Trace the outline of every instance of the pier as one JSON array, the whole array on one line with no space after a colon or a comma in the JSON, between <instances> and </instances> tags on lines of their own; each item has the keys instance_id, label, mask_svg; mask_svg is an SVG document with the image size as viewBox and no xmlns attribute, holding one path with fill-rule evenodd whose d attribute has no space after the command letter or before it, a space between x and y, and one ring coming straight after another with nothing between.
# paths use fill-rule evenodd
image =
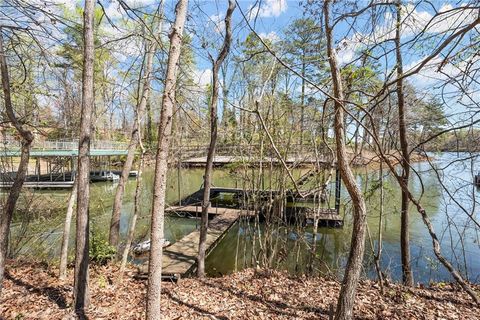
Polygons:
<instances>
[{"instance_id":1,"label":"pier","mask_svg":"<svg viewBox=\"0 0 480 320\"><path fill-rule=\"evenodd\" d=\"M272 208L268 209L264 205L253 206L254 200L263 202L269 194L279 194L279 191L267 190L255 191L232 188L213 187L210 191L211 205L208 210L209 217L213 217L209 222L206 244L206 256L210 253L240 217L257 217L262 221L265 215ZM196 229L163 250L162 273L162 278L178 280L183 277L193 274L196 268L200 231ZM286 197L290 199L290 204L284 208L286 221L292 221L303 224L311 224L315 221L320 225L330 227L343 227L343 218L339 213L338 199L335 208L322 208L318 206L311 207L305 206L307 201L296 202L292 192ZM164 209L167 214L183 217L201 218L202 204L204 190L200 189L186 197L174 205ZM137 277L146 278L148 274L148 261L139 266Z\"/></svg>"},{"instance_id":2,"label":"pier","mask_svg":"<svg viewBox=\"0 0 480 320\"><path fill-rule=\"evenodd\" d=\"M77 163L78 153L78 140L39 140L35 139L30 151L31 162L28 167L27 174L23 187L32 188L70 188L73 186ZM109 141L92 141L91 145L90 154L93 165L91 175L91 181L111 181L115 179L115 174L111 172L110 167L113 158L127 155L128 144L119 142ZM10 188L16 175L17 165L14 159L20 158L20 142L13 139L7 139L5 140L0 140L0 158L7 169L0 177L0 188Z\"/></svg>"},{"instance_id":3,"label":"pier","mask_svg":"<svg viewBox=\"0 0 480 320\"><path fill-rule=\"evenodd\" d=\"M194 273L196 265L200 235L200 230L195 230L170 246L163 250L162 269L162 277L165 279L172 279L176 280ZM240 216L254 216L256 212L249 210L245 210L229 208L209 207L209 214L215 215L213 219L209 220L206 244L207 249L206 254L207 256L215 247L237 220ZM166 209L166 212L173 213L179 212L201 215L202 208L199 206L174 206ZM148 261L139 267L139 277L143 278L147 277L148 271Z\"/></svg>"},{"instance_id":4,"label":"pier","mask_svg":"<svg viewBox=\"0 0 480 320\"><path fill-rule=\"evenodd\" d=\"M276 157L266 157L260 158L258 157L248 156L215 155L213 161L213 167L220 167L235 163L243 163L252 166L258 166L262 163L267 164L271 163L276 166L282 165L282 162ZM299 157L291 156L284 159L284 163L290 166L307 166L319 164L326 166L331 164L331 160L327 158L316 158L312 156L305 156ZM201 157L193 157L182 160L182 165L188 167L205 167L207 160L206 155Z\"/></svg>"}]
</instances>

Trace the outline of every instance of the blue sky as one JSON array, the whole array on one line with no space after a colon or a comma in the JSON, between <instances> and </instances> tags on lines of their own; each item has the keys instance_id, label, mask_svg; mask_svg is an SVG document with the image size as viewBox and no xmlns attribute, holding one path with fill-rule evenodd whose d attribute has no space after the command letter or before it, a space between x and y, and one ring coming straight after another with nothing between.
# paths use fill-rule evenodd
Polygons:
<instances>
[{"instance_id":1,"label":"blue sky","mask_svg":"<svg viewBox=\"0 0 480 320\"><path fill-rule=\"evenodd\" d=\"M422 46L403 48L405 72L417 65L430 53L441 39L451 34L451 26L460 27L471 21L474 15L467 12L442 15L432 21L435 11L447 11L462 5L462 3L433 0L428 3L424 2L417 6L418 1L413 3L406 2L405 7L408 17L404 22L402 38L403 43L409 41L416 32L430 23L427 35L436 41L422 42ZM210 81L209 63L206 51L199 46L199 36L205 37L212 46L210 52L215 55L222 40L222 23L227 5L227 0L212 0L208 1L190 0L188 30L193 33L193 37L197 42L195 74L202 85ZM281 37L283 31L293 20L302 16L303 10L299 1L275 0L260 0L258 1L239 1L239 5L245 14L252 14L251 23L261 36L274 39ZM342 64L350 63L357 55L358 51L373 41L389 39L394 35L394 20L392 14L386 13L380 17L375 28L367 18L357 20L354 29L350 28L348 21L337 25L335 31L339 59ZM439 84L447 78L436 70L444 58L440 55L431 61L419 75L413 76L410 80L416 88L427 93L436 93L440 92ZM233 16L234 28L234 36L241 42L249 32L238 7ZM114 22L125 17L125 12L121 9L117 0L101 0L109 16ZM123 0L130 6L141 10L150 11L158 5L159 0ZM443 67L443 73L454 75L462 75L462 62L448 64ZM74 0L42 0L42 2L61 4L70 9L78 5L82 6L84 1ZM122 53L133 54L142 47L136 42L132 41L123 47ZM173 18L173 10L176 0L165 0L165 11L170 22ZM391 70L396 62L392 53L380 62L386 70ZM462 109L460 104L455 101L456 97L452 96L451 101L446 101L452 115ZM119 31L109 27L113 37L119 36ZM454 91L455 87L448 85L446 91ZM169 23L164 25L165 35L168 31ZM479 93L473 93L476 99L480 98ZM239 50L233 45L233 51ZM473 62L480 64L479 60Z\"/></svg>"}]
</instances>

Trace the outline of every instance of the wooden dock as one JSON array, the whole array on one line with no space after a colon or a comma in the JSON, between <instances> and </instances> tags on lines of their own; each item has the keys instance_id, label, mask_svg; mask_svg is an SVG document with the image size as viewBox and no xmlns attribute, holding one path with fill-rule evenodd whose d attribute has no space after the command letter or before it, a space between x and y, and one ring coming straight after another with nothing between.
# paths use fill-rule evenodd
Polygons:
<instances>
[{"instance_id":1,"label":"wooden dock","mask_svg":"<svg viewBox=\"0 0 480 320\"><path fill-rule=\"evenodd\" d=\"M213 166L217 167L221 167L229 164L236 163L244 163L250 165L258 165L261 163L272 163L275 165L282 165L281 161L275 157L265 157L261 159L257 157L249 156L241 156L215 155L213 161ZM318 159L313 156L290 156L283 160L288 165L295 165L299 166L306 165L308 166L318 164L327 165L331 165L331 160L325 157L322 157ZM205 167L207 159L206 155L201 157L194 157L182 160L182 165L189 167Z\"/></svg>"},{"instance_id":2,"label":"wooden dock","mask_svg":"<svg viewBox=\"0 0 480 320\"><path fill-rule=\"evenodd\" d=\"M22 187L27 188L33 188L37 189L46 188L59 188L63 189L72 188L74 183L74 181L27 181L23 183ZM3 181L5 182L0 182L0 188L10 188L13 184L13 182L7 182Z\"/></svg>"},{"instance_id":3,"label":"wooden dock","mask_svg":"<svg viewBox=\"0 0 480 320\"><path fill-rule=\"evenodd\" d=\"M343 222L343 217L337 213L335 209L327 208L323 208L319 210L321 211L315 213L314 210L308 210L306 213L306 218L309 219L314 220L314 219L316 215L317 220L322 221L334 221Z\"/></svg>"},{"instance_id":4,"label":"wooden dock","mask_svg":"<svg viewBox=\"0 0 480 320\"><path fill-rule=\"evenodd\" d=\"M162 278L179 279L190 274L195 270L200 234L200 230L195 230L170 246L163 250L162 269ZM209 221L208 233L206 243L207 250L206 255L208 255L215 247L240 216L249 215L254 215L253 211L228 208L212 207L209 210L209 214L213 214L216 216ZM201 206L175 206L165 209L169 212L175 212L198 213L199 217L201 214ZM148 272L148 261L138 268L139 277L145 277Z\"/></svg>"}]
</instances>

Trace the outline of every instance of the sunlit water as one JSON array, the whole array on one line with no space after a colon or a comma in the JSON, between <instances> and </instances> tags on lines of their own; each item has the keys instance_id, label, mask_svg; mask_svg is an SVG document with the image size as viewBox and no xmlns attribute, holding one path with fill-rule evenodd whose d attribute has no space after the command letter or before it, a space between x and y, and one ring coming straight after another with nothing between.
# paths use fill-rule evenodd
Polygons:
<instances>
[{"instance_id":1,"label":"sunlit water","mask_svg":"<svg viewBox=\"0 0 480 320\"><path fill-rule=\"evenodd\" d=\"M435 154L434 165L440 169L437 174L428 162L415 163L411 187L417 197L423 192L421 201L431 220L442 245L442 253L471 281L480 282L480 240L479 229L469 215L479 220L477 190L472 184L476 158L466 154ZM53 261L58 260L66 205L69 190L36 190L23 193L19 208L28 214L17 214L13 223L11 252L16 256L24 256ZM257 239L256 253L258 253L258 235L264 236L265 227L261 224L255 233L251 222L242 221L233 227L208 257L206 264L209 274L214 276L228 273L256 263L257 259L251 257L253 237ZM385 274L395 280L401 279L400 250L399 242L400 234L400 189L392 177L385 173L384 186L383 248L381 259L381 268ZM346 263L351 235L351 210L346 191L342 189L342 211L346 213L344 229L319 228L316 237L316 252L312 268L317 272L341 272ZM449 273L441 266L433 254L431 238L416 209L411 205L410 232L412 266L416 282L451 281ZM304 273L311 260L309 246L314 242L313 228L296 232L293 228L289 230L284 229L272 235L272 242L278 237L283 245L279 246L271 265L295 273ZM379 170L358 169L357 174L358 181L367 195L368 219L371 242L367 239L363 274L369 277L376 277L372 255L371 244L376 250L380 211ZM112 205L116 185L111 183L91 183L91 236L107 239ZM258 173L252 170L247 174L229 169L215 169L213 184L218 187L245 187L251 189L253 184L267 188L278 188L280 173L270 173L272 179L259 180ZM203 169L183 169L179 172L172 168L168 178L167 202L171 203L199 189L202 183ZM136 231L136 240L148 238L153 179L153 169L148 169L144 174L141 212ZM165 223L166 238L173 243L198 227L198 220L168 216ZM127 185L120 226L122 235L125 239L133 209L133 195L135 187L135 179L130 179ZM70 243L73 250L75 232L73 223ZM303 172L296 170L295 176L300 176ZM284 184L290 187L286 178Z\"/></svg>"}]
</instances>

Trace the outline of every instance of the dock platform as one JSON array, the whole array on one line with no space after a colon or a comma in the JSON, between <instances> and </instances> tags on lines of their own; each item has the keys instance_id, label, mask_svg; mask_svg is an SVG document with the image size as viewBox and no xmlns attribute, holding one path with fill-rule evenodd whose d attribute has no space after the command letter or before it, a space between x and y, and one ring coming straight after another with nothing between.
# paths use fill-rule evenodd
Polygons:
<instances>
[{"instance_id":1,"label":"dock platform","mask_svg":"<svg viewBox=\"0 0 480 320\"><path fill-rule=\"evenodd\" d=\"M250 156L225 156L215 155L213 159L213 167L220 167L228 165L234 163L242 163L254 166L260 165L258 164L262 163L272 163L279 166L283 164L281 162L278 158L272 157L267 157L261 158ZM313 156L305 156L301 157L297 156L291 156L284 159L284 162L288 165L297 165L295 166L307 165L308 166L318 164L327 165L331 165L331 160L323 157L318 159ZM206 155L201 157L195 157L189 158L182 160L182 165L189 167L205 167L207 160Z\"/></svg>"},{"instance_id":2,"label":"dock platform","mask_svg":"<svg viewBox=\"0 0 480 320\"><path fill-rule=\"evenodd\" d=\"M177 280L190 274L195 270L200 234L200 230L195 230L170 246L163 250L162 271L162 277L168 279L173 279ZM256 213L252 211L228 208L211 207L208 213L216 216L209 221L208 231L206 243L207 250L206 255L210 253L227 232L234 224L240 216L252 216ZM174 206L166 209L167 212L180 211L190 213L196 213L201 214L201 206ZM143 278L147 277L148 273L148 261L138 268L138 277Z\"/></svg>"},{"instance_id":3,"label":"dock platform","mask_svg":"<svg viewBox=\"0 0 480 320\"><path fill-rule=\"evenodd\" d=\"M306 213L306 218L309 219L313 220L315 217L315 215L318 220L329 221L334 221L343 222L343 217L338 214L336 210L337 209L329 208L322 208L316 212L315 211L317 210L308 210Z\"/></svg>"}]
</instances>

